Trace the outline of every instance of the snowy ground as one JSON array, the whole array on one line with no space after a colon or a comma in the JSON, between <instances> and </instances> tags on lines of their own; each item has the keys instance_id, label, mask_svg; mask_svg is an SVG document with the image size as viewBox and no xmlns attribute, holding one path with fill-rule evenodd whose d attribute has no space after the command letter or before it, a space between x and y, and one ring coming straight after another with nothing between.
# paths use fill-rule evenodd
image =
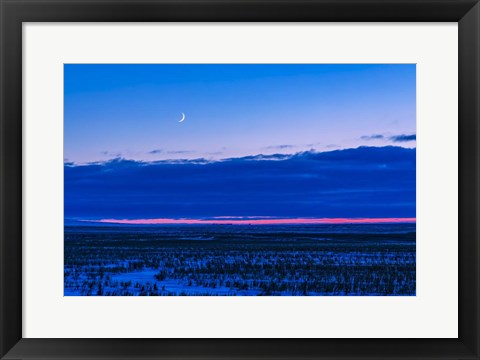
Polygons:
<instances>
[{"instance_id":1,"label":"snowy ground","mask_svg":"<svg viewBox=\"0 0 480 360\"><path fill-rule=\"evenodd\" d=\"M303 227L216 227L175 227L137 228L121 227L96 229L76 227L65 228L65 254L64 295L69 296L250 296L264 295L302 296L415 295L416 284L415 225L401 226L397 224L391 227L385 226L323 227L317 226Z\"/></svg>"}]
</instances>

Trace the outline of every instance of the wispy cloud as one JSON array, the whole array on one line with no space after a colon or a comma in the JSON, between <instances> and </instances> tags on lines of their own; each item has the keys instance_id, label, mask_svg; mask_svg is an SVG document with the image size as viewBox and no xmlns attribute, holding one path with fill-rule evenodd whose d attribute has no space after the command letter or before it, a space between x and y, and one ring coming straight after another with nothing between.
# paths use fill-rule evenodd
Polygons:
<instances>
[{"instance_id":1,"label":"wispy cloud","mask_svg":"<svg viewBox=\"0 0 480 360\"><path fill-rule=\"evenodd\" d=\"M171 151L167 151L168 154L188 154L195 153L195 151L189 150L173 150Z\"/></svg>"},{"instance_id":2,"label":"wispy cloud","mask_svg":"<svg viewBox=\"0 0 480 360\"><path fill-rule=\"evenodd\" d=\"M265 147L265 149L289 149L297 147L294 145L286 144L282 144L280 145L274 145Z\"/></svg>"},{"instance_id":3,"label":"wispy cloud","mask_svg":"<svg viewBox=\"0 0 480 360\"><path fill-rule=\"evenodd\" d=\"M250 161L270 160L268 161L277 160L283 160L291 158L291 157L295 155L289 154L267 154L269 155L261 154L257 154L259 155L243 156L245 157L233 158L223 159L223 161Z\"/></svg>"},{"instance_id":4,"label":"wispy cloud","mask_svg":"<svg viewBox=\"0 0 480 360\"><path fill-rule=\"evenodd\" d=\"M403 134L399 135L391 136L392 137L388 138L394 142L403 142L416 141L416 134L407 135Z\"/></svg>"},{"instance_id":5,"label":"wispy cloud","mask_svg":"<svg viewBox=\"0 0 480 360\"><path fill-rule=\"evenodd\" d=\"M408 134L410 135L403 134L388 136L381 134L373 134L371 135L367 135L361 136L361 140L369 141L374 140L388 140L394 142L406 142L415 141L416 139L416 134Z\"/></svg>"},{"instance_id":6,"label":"wispy cloud","mask_svg":"<svg viewBox=\"0 0 480 360\"><path fill-rule=\"evenodd\" d=\"M120 158L122 157L122 153L118 152L104 151L101 152L102 155L107 156L113 158Z\"/></svg>"},{"instance_id":7,"label":"wispy cloud","mask_svg":"<svg viewBox=\"0 0 480 360\"><path fill-rule=\"evenodd\" d=\"M150 154L159 154L163 152L163 150L161 149L155 149L148 152Z\"/></svg>"},{"instance_id":8,"label":"wispy cloud","mask_svg":"<svg viewBox=\"0 0 480 360\"><path fill-rule=\"evenodd\" d=\"M379 140L384 139L384 136L380 134L375 134L371 135L367 135L361 136L362 141L363 140L368 140L366 141L373 140Z\"/></svg>"}]
</instances>

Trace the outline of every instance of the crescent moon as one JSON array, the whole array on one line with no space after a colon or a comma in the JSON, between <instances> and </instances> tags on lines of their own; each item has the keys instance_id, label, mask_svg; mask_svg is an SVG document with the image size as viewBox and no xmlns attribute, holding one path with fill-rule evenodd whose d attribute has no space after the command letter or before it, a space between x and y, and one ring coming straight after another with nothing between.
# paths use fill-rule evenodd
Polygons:
<instances>
[{"instance_id":1,"label":"crescent moon","mask_svg":"<svg viewBox=\"0 0 480 360\"><path fill-rule=\"evenodd\" d=\"M181 115L182 113L182 117L179 121L179 122L183 122L185 119L185 115L182 111Z\"/></svg>"}]
</instances>

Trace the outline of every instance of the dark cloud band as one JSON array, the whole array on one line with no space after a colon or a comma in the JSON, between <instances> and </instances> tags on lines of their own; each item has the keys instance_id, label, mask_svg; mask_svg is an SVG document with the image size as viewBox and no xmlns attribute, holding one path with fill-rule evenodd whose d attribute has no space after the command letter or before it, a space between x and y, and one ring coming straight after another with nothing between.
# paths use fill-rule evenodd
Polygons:
<instances>
[{"instance_id":1,"label":"dark cloud band","mask_svg":"<svg viewBox=\"0 0 480 360\"><path fill-rule=\"evenodd\" d=\"M388 146L390 147L366 147L325 152L305 152L292 155L275 154L266 156L260 155L211 162L203 159L176 161L162 161L150 163L119 159L101 163L78 166L65 163L65 217L90 219L101 218L131 218L243 216L261 215L266 216L301 217L415 217L415 176L416 170L415 149Z\"/></svg>"}]
</instances>

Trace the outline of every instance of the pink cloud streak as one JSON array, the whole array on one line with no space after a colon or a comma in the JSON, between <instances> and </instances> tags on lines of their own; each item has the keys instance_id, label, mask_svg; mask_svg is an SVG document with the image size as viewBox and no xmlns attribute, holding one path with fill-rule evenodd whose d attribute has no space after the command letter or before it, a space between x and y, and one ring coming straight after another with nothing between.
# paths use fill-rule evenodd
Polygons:
<instances>
[{"instance_id":1,"label":"pink cloud streak","mask_svg":"<svg viewBox=\"0 0 480 360\"><path fill-rule=\"evenodd\" d=\"M255 225L306 224L370 224L393 223L415 223L417 218L287 218L283 219L273 218L258 218L254 219L246 218L235 218L219 217L214 219L172 219L168 218L146 219L111 219L89 220L82 220L88 222L106 223L117 224L130 224L143 225L166 224L214 224Z\"/></svg>"}]
</instances>

